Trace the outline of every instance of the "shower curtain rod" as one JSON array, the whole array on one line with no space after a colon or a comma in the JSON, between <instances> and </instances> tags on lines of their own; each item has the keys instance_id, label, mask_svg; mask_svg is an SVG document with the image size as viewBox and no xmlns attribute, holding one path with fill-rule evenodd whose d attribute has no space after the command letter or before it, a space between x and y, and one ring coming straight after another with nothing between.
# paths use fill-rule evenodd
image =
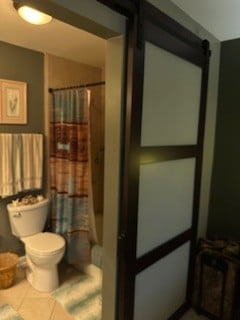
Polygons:
<instances>
[{"instance_id":1,"label":"shower curtain rod","mask_svg":"<svg viewBox=\"0 0 240 320\"><path fill-rule=\"evenodd\" d=\"M105 81L103 81L101 82L89 83L78 85L66 87L56 88L50 88L48 89L49 93L51 93L55 91L63 90L74 89L80 88L91 87L103 85L105 85Z\"/></svg>"}]
</instances>

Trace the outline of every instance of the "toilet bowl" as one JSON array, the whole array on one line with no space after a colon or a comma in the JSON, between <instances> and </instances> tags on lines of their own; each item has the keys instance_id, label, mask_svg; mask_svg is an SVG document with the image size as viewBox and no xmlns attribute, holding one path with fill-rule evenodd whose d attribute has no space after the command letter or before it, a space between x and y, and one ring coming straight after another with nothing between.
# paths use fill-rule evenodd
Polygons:
<instances>
[{"instance_id":1,"label":"toilet bowl","mask_svg":"<svg viewBox=\"0 0 240 320\"><path fill-rule=\"evenodd\" d=\"M34 288L39 291L44 292L50 292L57 288L59 284L58 272L57 265L61 260L64 254L65 250L65 243L64 239L60 236L53 233L46 232L44 233L40 233L27 237L21 238L21 239L25 245L25 250L27 266L26 275L27 279Z\"/></svg>"},{"instance_id":2,"label":"toilet bowl","mask_svg":"<svg viewBox=\"0 0 240 320\"><path fill-rule=\"evenodd\" d=\"M36 290L43 292L50 292L57 288L59 284L57 266L63 257L65 250L65 241L62 236L49 232L42 232L47 218L49 199L41 199L41 201L33 204L20 206L22 205L8 204L7 206L12 234L19 238L25 244L26 275L27 279Z\"/></svg>"}]
</instances>

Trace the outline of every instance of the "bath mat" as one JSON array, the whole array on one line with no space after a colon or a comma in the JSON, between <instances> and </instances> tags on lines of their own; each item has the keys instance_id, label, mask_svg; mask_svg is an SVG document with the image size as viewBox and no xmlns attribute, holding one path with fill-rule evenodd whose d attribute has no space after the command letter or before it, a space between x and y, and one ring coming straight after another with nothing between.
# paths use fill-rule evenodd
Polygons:
<instances>
[{"instance_id":1,"label":"bath mat","mask_svg":"<svg viewBox=\"0 0 240 320\"><path fill-rule=\"evenodd\" d=\"M77 276L70 280L66 282L53 292L52 295L64 308L67 312L73 316L77 320L101 320L101 309L102 301L101 297L102 281L102 273L101 269L91 264L87 269L85 274Z\"/></svg>"},{"instance_id":2,"label":"bath mat","mask_svg":"<svg viewBox=\"0 0 240 320\"><path fill-rule=\"evenodd\" d=\"M3 304L5 305L0 305L0 319L3 320L23 320L23 319L13 308L10 304Z\"/></svg>"}]
</instances>

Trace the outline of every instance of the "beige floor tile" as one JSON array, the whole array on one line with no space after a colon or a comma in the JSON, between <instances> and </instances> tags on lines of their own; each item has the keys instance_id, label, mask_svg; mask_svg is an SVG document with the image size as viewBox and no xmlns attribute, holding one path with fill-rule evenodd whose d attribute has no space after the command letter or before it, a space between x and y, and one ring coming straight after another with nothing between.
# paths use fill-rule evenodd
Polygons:
<instances>
[{"instance_id":1,"label":"beige floor tile","mask_svg":"<svg viewBox=\"0 0 240 320\"><path fill-rule=\"evenodd\" d=\"M47 297L49 298L25 298L22 303L18 311L21 316L22 316L24 320L49 320L52 314L55 302L53 298Z\"/></svg>"},{"instance_id":2,"label":"beige floor tile","mask_svg":"<svg viewBox=\"0 0 240 320\"><path fill-rule=\"evenodd\" d=\"M46 298L51 297L51 294L50 293L40 292L35 289L30 285L25 295L25 298Z\"/></svg>"},{"instance_id":3,"label":"beige floor tile","mask_svg":"<svg viewBox=\"0 0 240 320\"><path fill-rule=\"evenodd\" d=\"M50 319L51 320L74 320L74 318L66 312L64 308L57 302L56 301L53 311L52 315Z\"/></svg>"}]
</instances>

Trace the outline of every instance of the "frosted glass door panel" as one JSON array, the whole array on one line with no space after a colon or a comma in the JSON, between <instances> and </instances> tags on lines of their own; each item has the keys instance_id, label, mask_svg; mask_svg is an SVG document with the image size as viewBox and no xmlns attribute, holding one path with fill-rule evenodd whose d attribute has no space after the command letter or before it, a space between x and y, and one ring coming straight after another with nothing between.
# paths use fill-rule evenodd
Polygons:
<instances>
[{"instance_id":1,"label":"frosted glass door panel","mask_svg":"<svg viewBox=\"0 0 240 320\"><path fill-rule=\"evenodd\" d=\"M147 269L138 274L136 278L135 291L135 307L134 320L166 320L185 302L186 294L186 288L188 272L189 252L190 245L187 243L182 246Z\"/></svg>"},{"instance_id":2,"label":"frosted glass door panel","mask_svg":"<svg viewBox=\"0 0 240 320\"><path fill-rule=\"evenodd\" d=\"M137 250L138 257L160 245L190 228L191 226L193 198L195 163L195 159L191 158L144 165L141 165L140 170L139 202L138 223Z\"/></svg>"},{"instance_id":3,"label":"frosted glass door panel","mask_svg":"<svg viewBox=\"0 0 240 320\"><path fill-rule=\"evenodd\" d=\"M196 144L197 140L198 123L200 102L201 80L201 68L146 41L145 54L144 79L143 101L142 122L142 129L141 142L142 146L150 146L183 145Z\"/></svg>"}]
</instances>

